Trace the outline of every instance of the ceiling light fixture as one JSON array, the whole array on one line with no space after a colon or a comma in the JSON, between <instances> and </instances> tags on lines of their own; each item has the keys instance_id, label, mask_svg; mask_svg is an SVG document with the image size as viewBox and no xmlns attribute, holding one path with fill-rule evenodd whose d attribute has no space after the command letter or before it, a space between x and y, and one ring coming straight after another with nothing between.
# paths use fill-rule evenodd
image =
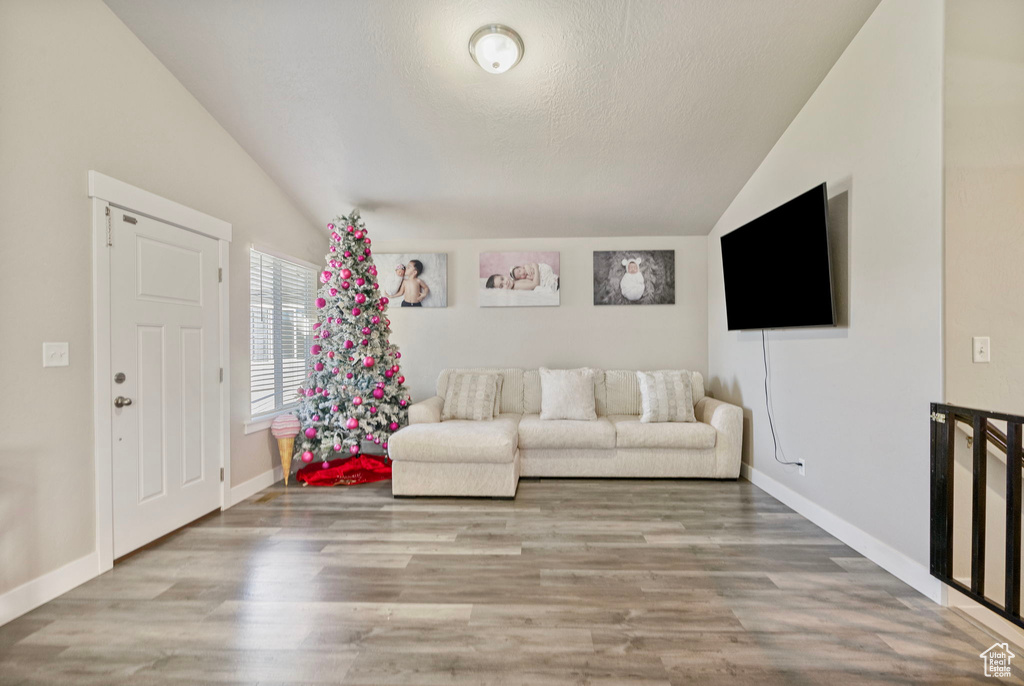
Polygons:
<instances>
[{"instance_id":1,"label":"ceiling light fixture","mask_svg":"<svg viewBox=\"0 0 1024 686\"><path fill-rule=\"evenodd\" d=\"M498 24L484 26L475 31L469 42L469 51L474 60L487 72L497 74L504 73L516 65L521 59L524 52L524 44L519 34L509 27Z\"/></svg>"}]
</instances>

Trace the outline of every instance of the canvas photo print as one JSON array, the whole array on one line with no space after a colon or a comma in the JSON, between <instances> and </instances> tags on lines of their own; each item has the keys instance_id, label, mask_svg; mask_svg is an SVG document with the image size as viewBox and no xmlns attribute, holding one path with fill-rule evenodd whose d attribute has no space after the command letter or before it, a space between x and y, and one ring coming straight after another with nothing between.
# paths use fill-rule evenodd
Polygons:
<instances>
[{"instance_id":1,"label":"canvas photo print","mask_svg":"<svg viewBox=\"0 0 1024 686\"><path fill-rule=\"evenodd\" d=\"M637 251L597 251L593 252L594 305L654 305L675 303L675 259L674 250L641 250Z\"/></svg>"},{"instance_id":2,"label":"canvas photo print","mask_svg":"<svg viewBox=\"0 0 1024 686\"><path fill-rule=\"evenodd\" d=\"M479 303L480 307L558 306L560 302L560 252L486 252L480 254L479 271Z\"/></svg>"},{"instance_id":3,"label":"canvas photo print","mask_svg":"<svg viewBox=\"0 0 1024 686\"><path fill-rule=\"evenodd\" d=\"M406 307L443 308L447 306L447 253L373 253L374 263L378 270L378 278L382 291L391 301L391 306Z\"/></svg>"}]
</instances>

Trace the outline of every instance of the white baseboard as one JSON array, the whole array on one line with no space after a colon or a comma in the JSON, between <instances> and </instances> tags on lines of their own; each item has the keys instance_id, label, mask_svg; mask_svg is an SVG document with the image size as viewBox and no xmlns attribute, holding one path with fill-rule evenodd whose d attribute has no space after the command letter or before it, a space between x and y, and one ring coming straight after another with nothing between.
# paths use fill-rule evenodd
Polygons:
<instances>
[{"instance_id":1,"label":"white baseboard","mask_svg":"<svg viewBox=\"0 0 1024 686\"><path fill-rule=\"evenodd\" d=\"M63 566L25 583L7 592L0 596L0 626L5 624L94 578L99 575L99 555L94 551Z\"/></svg>"},{"instance_id":2,"label":"white baseboard","mask_svg":"<svg viewBox=\"0 0 1024 686\"><path fill-rule=\"evenodd\" d=\"M277 482L283 478L283 472L282 467L278 466L242 483L237 486L233 486L230 490L230 501L227 506L230 507L252 496Z\"/></svg>"},{"instance_id":3,"label":"white baseboard","mask_svg":"<svg viewBox=\"0 0 1024 686\"><path fill-rule=\"evenodd\" d=\"M867 533L777 481L743 463L741 469L742 476L756 486L806 518L936 603L943 604L943 584L931 575L927 567Z\"/></svg>"}]
</instances>

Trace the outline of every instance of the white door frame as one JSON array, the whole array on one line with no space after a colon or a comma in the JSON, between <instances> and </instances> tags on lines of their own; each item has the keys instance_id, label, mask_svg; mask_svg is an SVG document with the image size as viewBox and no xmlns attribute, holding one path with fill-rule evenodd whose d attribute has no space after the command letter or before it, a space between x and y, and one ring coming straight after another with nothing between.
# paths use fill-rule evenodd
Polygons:
<instances>
[{"instance_id":1,"label":"white door frame","mask_svg":"<svg viewBox=\"0 0 1024 686\"><path fill-rule=\"evenodd\" d=\"M230 408L229 335L228 260L232 229L230 224L95 171L88 171L88 184L92 207L93 247L94 438L96 505L96 542L100 574L113 567L113 549L112 428L111 413L113 398L110 382L112 371L111 342L110 255L107 247L109 224L108 208L112 206L139 214L216 239L218 243L221 278L219 285L219 303L220 365L223 375L220 391L220 463L223 475L221 487L221 510L230 506Z\"/></svg>"}]
</instances>

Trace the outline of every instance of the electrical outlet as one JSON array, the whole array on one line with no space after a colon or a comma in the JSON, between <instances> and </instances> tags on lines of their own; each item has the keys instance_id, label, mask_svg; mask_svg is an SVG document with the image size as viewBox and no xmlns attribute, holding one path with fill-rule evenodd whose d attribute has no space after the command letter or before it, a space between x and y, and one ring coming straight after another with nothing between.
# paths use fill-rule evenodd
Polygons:
<instances>
[{"instance_id":1,"label":"electrical outlet","mask_svg":"<svg viewBox=\"0 0 1024 686\"><path fill-rule=\"evenodd\" d=\"M69 346L67 342L43 342L43 367L50 367L69 366Z\"/></svg>"},{"instance_id":2,"label":"electrical outlet","mask_svg":"<svg viewBox=\"0 0 1024 686\"><path fill-rule=\"evenodd\" d=\"M804 476L805 474L805 464L802 460L798 465L798 469L799 475Z\"/></svg>"},{"instance_id":3,"label":"electrical outlet","mask_svg":"<svg viewBox=\"0 0 1024 686\"><path fill-rule=\"evenodd\" d=\"M990 363L990 337L986 336L977 336L972 338L973 350L973 363Z\"/></svg>"}]
</instances>

